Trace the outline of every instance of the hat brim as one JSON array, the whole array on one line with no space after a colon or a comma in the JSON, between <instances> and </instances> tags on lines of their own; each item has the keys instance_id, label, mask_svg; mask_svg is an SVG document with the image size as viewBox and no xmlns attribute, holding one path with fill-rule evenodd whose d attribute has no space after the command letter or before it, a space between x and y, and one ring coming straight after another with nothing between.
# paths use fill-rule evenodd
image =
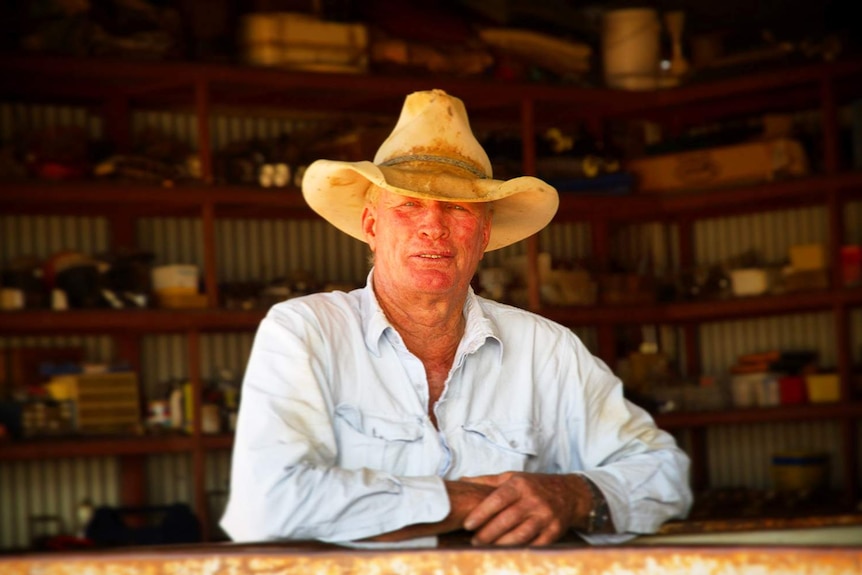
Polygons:
<instances>
[{"instance_id":1,"label":"hat brim","mask_svg":"<svg viewBox=\"0 0 862 575\"><path fill-rule=\"evenodd\" d=\"M400 195L442 201L469 202L492 202L494 211L490 239L485 251L500 249L533 235L549 224L557 211L559 200L556 189L536 177L523 176L507 180L482 179L471 177L456 169L446 170L437 165L426 167L419 165L407 167L395 166L383 167L367 161L347 162L328 160L317 160L308 166L302 181L303 196L310 207L338 229L360 240L365 241L361 220L366 194L371 184Z\"/></svg>"}]
</instances>

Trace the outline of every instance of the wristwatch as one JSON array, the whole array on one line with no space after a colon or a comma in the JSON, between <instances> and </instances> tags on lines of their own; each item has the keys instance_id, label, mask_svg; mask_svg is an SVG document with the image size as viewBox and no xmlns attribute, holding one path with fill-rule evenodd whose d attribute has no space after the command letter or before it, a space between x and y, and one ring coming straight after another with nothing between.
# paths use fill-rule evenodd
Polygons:
<instances>
[{"instance_id":1,"label":"wristwatch","mask_svg":"<svg viewBox=\"0 0 862 575\"><path fill-rule=\"evenodd\" d=\"M605 497L601 491L592 480L585 476L582 476L590 491L592 504L588 517L588 521L586 533L591 534L604 532L611 520L610 511Z\"/></svg>"}]
</instances>

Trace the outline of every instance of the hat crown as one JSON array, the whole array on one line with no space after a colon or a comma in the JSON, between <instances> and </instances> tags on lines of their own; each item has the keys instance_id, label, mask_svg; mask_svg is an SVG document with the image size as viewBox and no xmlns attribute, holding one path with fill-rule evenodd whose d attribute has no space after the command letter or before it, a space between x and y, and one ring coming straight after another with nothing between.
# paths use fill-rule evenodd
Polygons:
<instances>
[{"instance_id":1,"label":"hat crown","mask_svg":"<svg viewBox=\"0 0 862 575\"><path fill-rule=\"evenodd\" d=\"M400 116L392 132L379 148L374 158L374 164L381 165L409 162L442 162L461 167L481 177L493 178L491 163L486 153L473 134L464 104L459 98L451 96L441 89L415 92L406 97Z\"/></svg>"}]
</instances>

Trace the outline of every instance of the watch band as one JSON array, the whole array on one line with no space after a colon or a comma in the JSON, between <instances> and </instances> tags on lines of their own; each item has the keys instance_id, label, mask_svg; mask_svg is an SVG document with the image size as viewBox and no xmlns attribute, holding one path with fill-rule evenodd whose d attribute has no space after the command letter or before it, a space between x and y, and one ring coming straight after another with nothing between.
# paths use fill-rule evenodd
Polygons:
<instances>
[{"instance_id":1,"label":"watch band","mask_svg":"<svg viewBox=\"0 0 862 575\"><path fill-rule=\"evenodd\" d=\"M590 491L592 503L588 518L586 533L591 534L605 532L611 520L610 511L607 501L604 495L595 483L586 476L582 476Z\"/></svg>"}]
</instances>

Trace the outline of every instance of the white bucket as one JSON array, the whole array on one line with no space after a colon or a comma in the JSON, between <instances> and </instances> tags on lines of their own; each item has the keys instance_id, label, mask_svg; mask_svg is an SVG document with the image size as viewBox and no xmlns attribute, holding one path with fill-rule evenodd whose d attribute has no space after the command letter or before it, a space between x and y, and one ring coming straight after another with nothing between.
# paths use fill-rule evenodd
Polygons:
<instances>
[{"instance_id":1,"label":"white bucket","mask_svg":"<svg viewBox=\"0 0 862 575\"><path fill-rule=\"evenodd\" d=\"M629 8L609 11L604 14L602 22L602 47L605 83L610 87L636 90L641 89L654 89L658 84L660 52L660 26L657 11L650 8Z\"/></svg>"}]
</instances>

